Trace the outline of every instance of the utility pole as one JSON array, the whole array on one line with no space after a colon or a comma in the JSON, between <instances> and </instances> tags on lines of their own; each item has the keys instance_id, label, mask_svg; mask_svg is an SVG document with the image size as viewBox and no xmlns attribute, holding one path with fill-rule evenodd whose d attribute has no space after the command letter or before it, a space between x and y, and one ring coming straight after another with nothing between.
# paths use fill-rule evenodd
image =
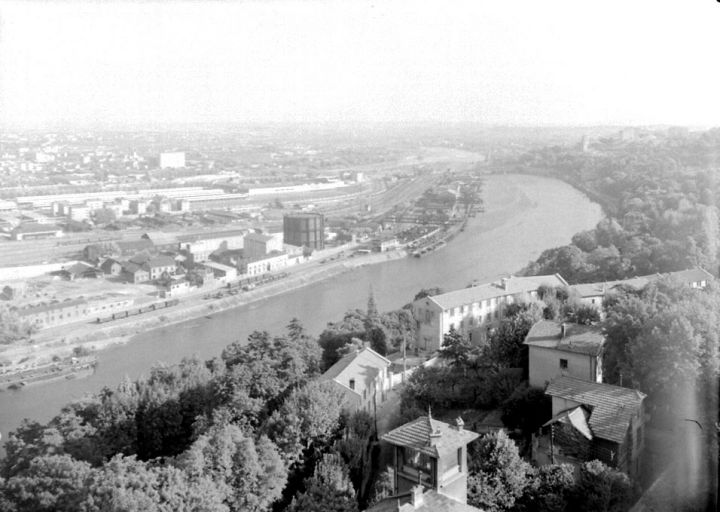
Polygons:
<instances>
[{"instance_id":1,"label":"utility pole","mask_svg":"<svg viewBox=\"0 0 720 512\"><path fill-rule=\"evenodd\" d=\"M406 369L406 347L407 343L406 338L406 333L403 333L403 342L402 346L403 354L403 364L402 383L406 382L405 381Z\"/></svg>"}]
</instances>

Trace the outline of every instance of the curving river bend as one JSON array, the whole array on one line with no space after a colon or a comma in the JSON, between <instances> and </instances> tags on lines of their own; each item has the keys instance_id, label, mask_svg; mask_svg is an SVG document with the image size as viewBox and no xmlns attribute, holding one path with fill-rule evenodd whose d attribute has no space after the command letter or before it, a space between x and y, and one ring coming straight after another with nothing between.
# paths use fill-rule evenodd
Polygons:
<instances>
[{"instance_id":1,"label":"curving river bend","mask_svg":"<svg viewBox=\"0 0 720 512\"><path fill-rule=\"evenodd\" d=\"M239 308L216 314L210 319L193 320L138 335L128 344L113 347L99 354L99 365L95 374L87 379L62 381L15 391L0 392L0 430L3 440L26 418L44 422L59 412L62 405L87 393L98 392L103 386L115 386L125 376L135 379L157 362L175 363L187 356L195 354L204 359L218 355L227 344L246 337L254 330L280 332L292 317L298 317L310 333L319 334L328 322L340 319L347 309L365 308L371 285L380 311L397 308L410 301L419 289L435 286L448 290L464 287L473 280L488 282L504 274L515 272L537 257L543 250L568 243L576 232L592 228L602 217L601 208L571 186L554 179L521 175L493 175L486 179L483 195L486 211L471 219L465 230L445 247L420 259L410 258L358 268L351 272Z\"/></svg>"}]
</instances>

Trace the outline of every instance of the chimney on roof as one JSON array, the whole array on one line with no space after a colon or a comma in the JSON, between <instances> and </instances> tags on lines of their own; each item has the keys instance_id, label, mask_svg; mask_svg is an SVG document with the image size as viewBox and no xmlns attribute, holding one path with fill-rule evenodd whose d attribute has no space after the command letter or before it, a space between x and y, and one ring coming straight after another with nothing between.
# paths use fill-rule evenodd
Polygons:
<instances>
[{"instance_id":1,"label":"chimney on roof","mask_svg":"<svg viewBox=\"0 0 720 512\"><path fill-rule=\"evenodd\" d=\"M565 338L567 327L566 329L566 325L563 321L563 323L561 323L560 337L561 340Z\"/></svg>"},{"instance_id":2,"label":"chimney on roof","mask_svg":"<svg viewBox=\"0 0 720 512\"><path fill-rule=\"evenodd\" d=\"M503 290L507 290L508 285L509 277L504 277L502 278L501 279L501 287Z\"/></svg>"},{"instance_id":3,"label":"chimney on roof","mask_svg":"<svg viewBox=\"0 0 720 512\"><path fill-rule=\"evenodd\" d=\"M455 421L455 427L458 431L462 431L464 426L464 422L460 416L458 416Z\"/></svg>"},{"instance_id":4,"label":"chimney on roof","mask_svg":"<svg viewBox=\"0 0 720 512\"><path fill-rule=\"evenodd\" d=\"M424 488L419 483L412 488L410 499L411 497L411 504L414 508L418 508L422 506L424 501L423 496Z\"/></svg>"}]
</instances>

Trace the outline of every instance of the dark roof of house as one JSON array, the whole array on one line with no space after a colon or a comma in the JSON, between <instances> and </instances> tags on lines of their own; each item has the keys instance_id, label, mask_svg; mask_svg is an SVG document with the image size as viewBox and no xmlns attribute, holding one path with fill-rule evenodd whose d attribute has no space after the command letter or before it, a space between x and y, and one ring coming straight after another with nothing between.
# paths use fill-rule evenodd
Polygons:
<instances>
[{"instance_id":1,"label":"dark roof of house","mask_svg":"<svg viewBox=\"0 0 720 512\"><path fill-rule=\"evenodd\" d=\"M112 266L116 264L120 264L121 263L112 258L107 258L101 263L100 267L103 271L108 272L110 271Z\"/></svg>"},{"instance_id":2,"label":"dark roof of house","mask_svg":"<svg viewBox=\"0 0 720 512\"><path fill-rule=\"evenodd\" d=\"M146 265L151 268L175 266L176 262L173 258L168 256L161 255L152 258L147 261Z\"/></svg>"},{"instance_id":3,"label":"dark roof of house","mask_svg":"<svg viewBox=\"0 0 720 512\"><path fill-rule=\"evenodd\" d=\"M78 262L73 265L67 268L63 269L65 271L73 275L79 276L86 272L91 271L96 273L97 269L91 265L83 262Z\"/></svg>"},{"instance_id":4,"label":"dark roof of house","mask_svg":"<svg viewBox=\"0 0 720 512\"><path fill-rule=\"evenodd\" d=\"M411 493L407 493L387 498L383 500L366 510L366 512L483 512L480 509L439 493L434 490L426 490L422 496L422 503L418 506L414 506L411 502Z\"/></svg>"},{"instance_id":5,"label":"dark roof of house","mask_svg":"<svg viewBox=\"0 0 720 512\"><path fill-rule=\"evenodd\" d=\"M428 416L422 416L393 430L382 436L382 440L394 445L412 448L435 458L447 453L454 452L458 447L466 445L479 437L477 433L462 428L462 420L458 419L460 427L452 425L433 419L429 413Z\"/></svg>"},{"instance_id":6,"label":"dark roof of house","mask_svg":"<svg viewBox=\"0 0 720 512\"><path fill-rule=\"evenodd\" d=\"M123 270L129 273L143 272L148 273L147 269L143 267L143 265L135 263L131 261L126 262L122 263Z\"/></svg>"},{"instance_id":7,"label":"dark roof of house","mask_svg":"<svg viewBox=\"0 0 720 512\"><path fill-rule=\"evenodd\" d=\"M132 256L129 260L129 262L139 265L143 265L148 262L151 258L151 256L145 252L141 252Z\"/></svg>"},{"instance_id":8,"label":"dark roof of house","mask_svg":"<svg viewBox=\"0 0 720 512\"><path fill-rule=\"evenodd\" d=\"M524 344L531 346L596 356L601 353L605 340L601 327L592 325L582 325L571 323L565 323L566 334L561 339L562 323L550 320L541 320L532 326L525 340Z\"/></svg>"},{"instance_id":9,"label":"dark roof of house","mask_svg":"<svg viewBox=\"0 0 720 512\"><path fill-rule=\"evenodd\" d=\"M551 396L564 399L591 407L589 423L593 436L618 443L622 443L625 437L633 415L639 410L646 395L637 390L606 384L597 383L566 376L562 376L552 380L544 393Z\"/></svg>"},{"instance_id":10,"label":"dark roof of house","mask_svg":"<svg viewBox=\"0 0 720 512\"><path fill-rule=\"evenodd\" d=\"M535 291L542 285L551 286L567 286L567 282L559 274L521 277L513 276L495 283L483 284L425 298L436 303L443 309L447 309L478 302L492 298Z\"/></svg>"}]
</instances>

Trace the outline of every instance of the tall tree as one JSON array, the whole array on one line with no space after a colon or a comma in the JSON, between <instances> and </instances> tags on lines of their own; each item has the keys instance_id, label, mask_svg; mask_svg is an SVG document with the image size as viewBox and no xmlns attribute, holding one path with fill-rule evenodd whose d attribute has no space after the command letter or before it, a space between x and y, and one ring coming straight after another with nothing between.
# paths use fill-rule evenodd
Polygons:
<instances>
[{"instance_id":1,"label":"tall tree","mask_svg":"<svg viewBox=\"0 0 720 512\"><path fill-rule=\"evenodd\" d=\"M271 439L277 444L288 467L300 461L304 450L310 448L313 444L322 446L327 444L336 434L340 425L340 418L343 400L341 392L330 382L311 381L306 385L293 391L285 400L280 408L274 412L267 422L265 429Z\"/></svg>"},{"instance_id":2,"label":"tall tree","mask_svg":"<svg viewBox=\"0 0 720 512\"><path fill-rule=\"evenodd\" d=\"M443 359L447 360L450 364L456 368L461 369L467 368L470 362L471 358L475 356L475 349L468 339L452 327L451 327L448 333L444 334L443 338L443 342L438 355Z\"/></svg>"},{"instance_id":3,"label":"tall tree","mask_svg":"<svg viewBox=\"0 0 720 512\"><path fill-rule=\"evenodd\" d=\"M576 510L591 510L599 512L624 512L630 509L635 497L635 490L629 478L623 473L610 468L599 461L595 460L581 464L572 503Z\"/></svg>"},{"instance_id":4,"label":"tall tree","mask_svg":"<svg viewBox=\"0 0 720 512\"><path fill-rule=\"evenodd\" d=\"M502 430L495 433L485 435L472 446L469 463L468 492L468 503L490 512L502 511L511 509L523 494L529 483L529 477L532 471L530 465L523 461L514 442Z\"/></svg>"},{"instance_id":5,"label":"tall tree","mask_svg":"<svg viewBox=\"0 0 720 512\"><path fill-rule=\"evenodd\" d=\"M320 511L329 512L355 512L359 510L355 491L350 480L347 467L339 456L332 454L326 454L318 464L311 478L307 479L305 484L306 490L295 496L288 510L290 512Z\"/></svg>"},{"instance_id":6,"label":"tall tree","mask_svg":"<svg viewBox=\"0 0 720 512\"><path fill-rule=\"evenodd\" d=\"M188 475L192 482L198 482L209 476L224 496L224 502L231 511L261 512L267 510L281 495L287 479L287 469L276 446L266 437L262 436L256 439L238 427L232 424L212 427L208 432L201 436L179 460L179 465Z\"/></svg>"}]
</instances>

